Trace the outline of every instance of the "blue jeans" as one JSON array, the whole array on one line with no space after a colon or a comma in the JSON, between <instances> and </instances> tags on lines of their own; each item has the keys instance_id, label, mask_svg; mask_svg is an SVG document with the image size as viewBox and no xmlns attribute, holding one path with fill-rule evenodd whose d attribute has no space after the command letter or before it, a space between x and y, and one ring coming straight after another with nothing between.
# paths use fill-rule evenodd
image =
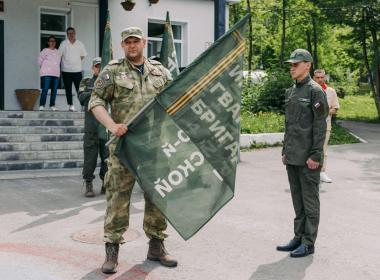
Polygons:
<instances>
[{"instance_id":1,"label":"blue jeans","mask_svg":"<svg viewBox=\"0 0 380 280\"><path fill-rule=\"evenodd\" d=\"M49 76L43 76L42 78L41 76L42 84L42 90L40 98L40 106L45 106L46 102L47 95L49 88L51 89L50 106L50 107L55 106L55 102L57 91L58 86L59 82L59 77Z\"/></svg>"}]
</instances>

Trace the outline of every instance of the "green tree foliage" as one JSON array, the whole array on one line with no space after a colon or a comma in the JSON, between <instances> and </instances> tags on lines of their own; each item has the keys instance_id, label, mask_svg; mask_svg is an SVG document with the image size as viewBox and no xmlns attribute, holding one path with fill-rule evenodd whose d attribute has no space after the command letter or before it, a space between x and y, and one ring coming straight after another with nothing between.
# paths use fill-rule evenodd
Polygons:
<instances>
[{"instance_id":1,"label":"green tree foliage","mask_svg":"<svg viewBox=\"0 0 380 280\"><path fill-rule=\"evenodd\" d=\"M250 86L246 86L243 92L242 97L242 110L255 113L262 112L275 112L282 113L284 112L285 90L290 87L293 83L287 70L285 70L282 68L278 68L269 70L268 76L264 78L264 81Z\"/></svg>"},{"instance_id":2,"label":"green tree foliage","mask_svg":"<svg viewBox=\"0 0 380 280\"><path fill-rule=\"evenodd\" d=\"M369 71L374 78L372 89L380 113L380 53L378 43L378 34L380 30L380 0L250 0L252 19L252 38L253 44L252 69L260 68L270 72L279 66L286 67L280 63L281 53L282 25L285 21L285 59L295 48L304 48L310 51L318 64L317 68L324 68L330 76L332 82L341 88L355 88L360 82L366 82ZM247 0L242 1L238 4L231 6L230 19L232 24L241 18L247 11ZM256 89L246 89L246 92L258 92L257 85L247 85ZM367 56L363 51L363 37L367 45ZM363 23L363 8L366 8L365 21ZM267 107L258 104L256 108ZM368 60L368 67L366 63L366 55ZM264 84L259 87L269 87ZM274 86L273 91L278 87Z\"/></svg>"}]
</instances>

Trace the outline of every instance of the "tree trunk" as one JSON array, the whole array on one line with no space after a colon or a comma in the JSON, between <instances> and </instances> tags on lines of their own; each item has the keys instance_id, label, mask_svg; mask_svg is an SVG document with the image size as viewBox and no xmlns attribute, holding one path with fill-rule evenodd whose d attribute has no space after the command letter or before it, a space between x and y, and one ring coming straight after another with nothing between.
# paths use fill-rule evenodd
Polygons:
<instances>
[{"instance_id":1,"label":"tree trunk","mask_svg":"<svg viewBox=\"0 0 380 280\"><path fill-rule=\"evenodd\" d=\"M282 35L281 42L280 59L280 66L283 66L285 53L286 34L286 0L282 0Z\"/></svg>"},{"instance_id":2,"label":"tree trunk","mask_svg":"<svg viewBox=\"0 0 380 280\"><path fill-rule=\"evenodd\" d=\"M379 119L380 117L380 65L379 44L375 26L373 13L372 8L368 7L365 11L368 20L370 33L371 33L373 50L374 54L374 82L373 80L374 98L375 102L378 113Z\"/></svg>"},{"instance_id":3,"label":"tree trunk","mask_svg":"<svg viewBox=\"0 0 380 280\"><path fill-rule=\"evenodd\" d=\"M248 60L248 77L249 82L251 78L252 65L253 47L253 37L252 32L253 34L252 25L252 15L249 19L249 35L248 39L249 41ZM247 12L250 13L251 13L251 9L250 0L247 0Z\"/></svg>"},{"instance_id":4,"label":"tree trunk","mask_svg":"<svg viewBox=\"0 0 380 280\"><path fill-rule=\"evenodd\" d=\"M313 51L312 47L310 30L307 30L306 33L307 45L307 49L313 57ZM314 70L314 69L312 66L311 72L315 71Z\"/></svg>"},{"instance_id":5,"label":"tree trunk","mask_svg":"<svg viewBox=\"0 0 380 280\"><path fill-rule=\"evenodd\" d=\"M317 27L315 15L312 15L312 19L313 33L313 42L314 48L313 55L314 65L314 69L318 69L318 63L319 65L318 56L318 44L317 31Z\"/></svg>"}]
</instances>

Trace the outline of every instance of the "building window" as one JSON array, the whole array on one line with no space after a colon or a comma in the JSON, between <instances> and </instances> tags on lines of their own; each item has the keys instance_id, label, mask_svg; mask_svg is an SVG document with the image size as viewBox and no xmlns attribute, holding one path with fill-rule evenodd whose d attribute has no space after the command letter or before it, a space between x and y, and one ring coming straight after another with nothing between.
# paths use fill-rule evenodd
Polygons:
<instances>
[{"instance_id":1,"label":"building window","mask_svg":"<svg viewBox=\"0 0 380 280\"><path fill-rule=\"evenodd\" d=\"M66 14L41 11L40 18L40 50L47 47L48 37L52 35L56 36L57 45L57 49L61 42L65 40L66 34L67 22L67 18Z\"/></svg>"},{"instance_id":2,"label":"building window","mask_svg":"<svg viewBox=\"0 0 380 280\"><path fill-rule=\"evenodd\" d=\"M148 25L148 57L155 56L159 57L161 48L162 41L164 30L165 21L154 21L149 20ZM174 38L174 42L176 51L177 59L179 67L183 67L185 63L183 58L184 50L184 29L182 24L173 24L172 22L172 26Z\"/></svg>"}]
</instances>

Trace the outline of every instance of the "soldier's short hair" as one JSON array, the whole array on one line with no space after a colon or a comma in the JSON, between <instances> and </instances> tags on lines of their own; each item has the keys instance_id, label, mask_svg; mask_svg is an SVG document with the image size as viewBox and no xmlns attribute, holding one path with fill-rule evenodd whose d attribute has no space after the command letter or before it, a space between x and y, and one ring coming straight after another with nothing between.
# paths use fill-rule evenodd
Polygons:
<instances>
[{"instance_id":1,"label":"soldier's short hair","mask_svg":"<svg viewBox=\"0 0 380 280\"><path fill-rule=\"evenodd\" d=\"M326 73L324 69L317 69L314 71L314 75L319 74L327 75L326 74Z\"/></svg>"}]
</instances>

